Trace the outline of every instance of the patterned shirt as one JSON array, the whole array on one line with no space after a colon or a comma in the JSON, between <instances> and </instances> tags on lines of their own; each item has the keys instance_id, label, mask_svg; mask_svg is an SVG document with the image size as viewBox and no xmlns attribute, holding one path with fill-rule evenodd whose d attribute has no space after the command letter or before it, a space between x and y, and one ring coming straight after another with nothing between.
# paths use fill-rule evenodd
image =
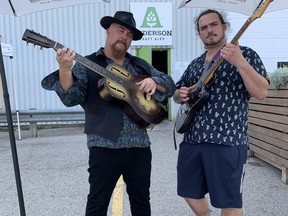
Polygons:
<instances>
[{"instance_id":1,"label":"patterned shirt","mask_svg":"<svg viewBox=\"0 0 288 216\"><path fill-rule=\"evenodd\" d=\"M237 145L248 145L248 136L247 132L248 122L248 103L250 96L236 67L224 60L219 66L214 75L215 76L215 80L209 89L209 99L197 112L190 126L184 134L183 142L194 144L199 143L208 143L228 145L230 146ZM176 84L176 88L180 88L182 86L190 86L197 83L203 71L207 65L205 65L205 53L195 59L190 63L180 79ZM269 81L265 68L260 58L256 52L247 47L241 47L242 52L248 63L252 65L255 70Z\"/></svg>"},{"instance_id":2,"label":"patterned shirt","mask_svg":"<svg viewBox=\"0 0 288 216\"><path fill-rule=\"evenodd\" d=\"M87 142L88 148L95 146L100 147L113 148L118 149L116 148L149 147L151 144L147 133L147 129L139 126L135 123L123 112L123 127L118 138L117 143L110 140L95 134L87 134ZM62 101L64 105L71 107L80 104L84 102L86 98L86 92L88 81L88 77L86 72L87 68L77 62L73 67L72 71L74 78L74 82L72 86L68 91L64 91L61 86L59 82L59 77L57 73L50 77L42 82L44 88L50 90L54 90ZM156 82L168 90L166 93L161 93L156 91L153 96L157 101L163 101L167 97L171 97L175 90L175 85L172 78L162 72L157 71L156 69L152 67L151 74L151 78ZM124 63L122 66L128 70L131 74L137 74L137 73L130 62L132 56L127 53ZM102 47L96 52L96 56L100 55L104 55ZM108 64L113 63L111 59L106 58Z\"/></svg>"}]
</instances>

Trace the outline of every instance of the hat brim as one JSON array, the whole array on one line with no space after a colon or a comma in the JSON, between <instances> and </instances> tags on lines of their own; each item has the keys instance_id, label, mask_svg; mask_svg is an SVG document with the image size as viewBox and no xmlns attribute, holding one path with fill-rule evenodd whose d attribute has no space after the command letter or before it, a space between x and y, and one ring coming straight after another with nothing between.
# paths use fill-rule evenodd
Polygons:
<instances>
[{"instance_id":1,"label":"hat brim","mask_svg":"<svg viewBox=\"0 0 288 216\"><path fill-rule=\"evenodd\" d=\"M142 32L133 26L127 23L126 23L114 18L115 17L106 16L104 17L100 20L100 22L101 26L105 29L108 29L112 23L116 23L122 25L127 28L131 30L131 32L132 30L134 34L133 36L133 40L140 40L142 38L143 34Z\"/></svg>"}]
</instances>

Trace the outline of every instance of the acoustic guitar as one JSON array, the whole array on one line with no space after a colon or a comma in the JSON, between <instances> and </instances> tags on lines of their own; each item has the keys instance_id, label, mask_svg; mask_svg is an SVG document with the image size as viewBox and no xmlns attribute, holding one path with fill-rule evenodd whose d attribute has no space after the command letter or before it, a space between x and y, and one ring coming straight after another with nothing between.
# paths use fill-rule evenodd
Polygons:
<instances>
[{"instance_id":1,"label":"acoustic guitar","mask_svg":"<svg viewBox=\"0 0 288 216\"><path fill-rule=\"evenodd\" d=\"M163 121L165 116L165 112L164 108L162 104L157 102L154 98L144 92L140 91L138 86L134 83L141 81L149 76L143 75L136 75L132 74L127 70L121 66L116 64L111 64L104 68L100 66L94 62L76 53L74 60L79 63L88 68L94 72L102 76L103 78L102 86L99 90L102 98L109 101L113 98L119 99L125 102L124 110L128 116L138 124L146 127L157 124ZM23 35L22 40L32 44L40 46L42 48L51 48L55 50L65 47L63 45L37 33L32 30L26 29ZM157 90L164 91L166 90L161 86L157 86Z\"/></svg>"}]
</instances>

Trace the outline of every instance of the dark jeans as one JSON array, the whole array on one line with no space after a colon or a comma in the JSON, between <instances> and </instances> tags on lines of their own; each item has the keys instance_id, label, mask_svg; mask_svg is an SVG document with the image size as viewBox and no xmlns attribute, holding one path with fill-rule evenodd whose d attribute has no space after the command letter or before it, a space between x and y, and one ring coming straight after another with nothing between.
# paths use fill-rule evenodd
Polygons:
<instances>
[{"instance_id":1,"label":"dark jeans","mask_svg":"<svg viewBox=\"0 0 288 216\"><path fill-rule=\"evenodd\" d=\"M86 216L106 216L110 200L115 186L121 174L126 185L126 189L129 197L131 212L133 216L151 216L150 201L150 194L149 190L150 186L151 166L152 155L150 148L115 149L92 147L89 152L89 166L88 170L89 174L90 191L88 197L86 209Z\"/></svg>"}]
</instances>

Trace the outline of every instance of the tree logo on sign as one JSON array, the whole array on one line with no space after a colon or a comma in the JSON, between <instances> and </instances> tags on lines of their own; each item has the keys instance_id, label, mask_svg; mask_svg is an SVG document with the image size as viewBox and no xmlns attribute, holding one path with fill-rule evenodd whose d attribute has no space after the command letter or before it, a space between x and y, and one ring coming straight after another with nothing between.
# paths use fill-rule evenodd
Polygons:
<instances>
[{"instance_id":1,"label":"tree logo on sign","mask_svg":"<svg viewBox=\"0 0 288 216\"><path fill-rule=\"evenodd\" d=\"M146 13L142 23L141 28L161 28L164 26L162 26L159 18L155 7L148 7L146 11Z\"/></svg>"}]
</instances>

